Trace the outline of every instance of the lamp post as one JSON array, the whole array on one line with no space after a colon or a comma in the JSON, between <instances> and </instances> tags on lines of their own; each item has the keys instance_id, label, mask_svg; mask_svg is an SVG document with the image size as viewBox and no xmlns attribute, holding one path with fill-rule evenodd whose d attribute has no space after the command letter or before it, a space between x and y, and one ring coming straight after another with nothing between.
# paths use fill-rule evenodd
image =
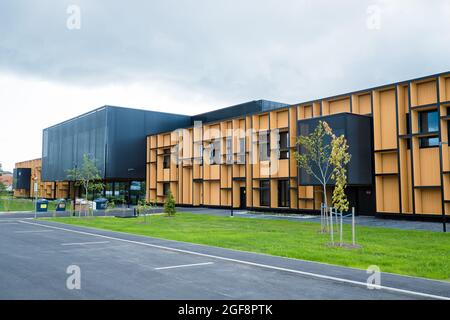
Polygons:
<instances>
[{"instance_id":1,"label":"lamp post","mask_svg":"<svg viewBox=\"0 0 450 320\"><path fill-rule=\"evenodd\" d=\"M128 175L129 179L128 184L128 195L127 208L130 208L131 196L131 173L135 171L135 169L133 168L128 168Z\"/></svg>"},{"instance_id":2,"label":"lamp post","mask_svg":"<svg viewBox=\"0 0 450 320\"><path fill-rule=\"evenodd\" d=\"M449 143L447 142L441 141L439 142L440 148L440 167L441 171L443 171L443 166L442 151L442 147L444 144L449 145ZM445 207L443 203L442 214L442 216L443 232L446 233L446 218ZM444 186L443 183L443 179L442 172L441 173L441 190L443 191ZM443 195L442 195L443 197L445 196Z\"/></svg>"},{"instance_id":3,"label":"lamp post","mask_svg":"<svg viewBox=\"0 0 450 320\"><path fill-rule=\"evenodd\" d=\"M35 213L34 217L36 220L37 216L37 201L38 193L37 178L35 175L33 178L33 188L35 199Z\"/></svg>"}]
</instances>

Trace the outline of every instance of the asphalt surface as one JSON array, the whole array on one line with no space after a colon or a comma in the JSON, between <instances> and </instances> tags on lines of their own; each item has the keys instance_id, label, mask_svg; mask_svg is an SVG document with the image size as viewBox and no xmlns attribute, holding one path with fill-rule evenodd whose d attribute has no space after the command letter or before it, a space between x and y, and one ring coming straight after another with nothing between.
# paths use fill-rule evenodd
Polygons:
<instances>
[{"instance_id":1,"label":"asphalt surface","mask_svg":"<svg viewBox=\"0 0 450 320\"><path fill-rule=\"evenodd\" d=\"M0 219L0 299L220 299L421 299L450 298L450 283L381 273L381 289L368 289L366 283L368 275L366 271L298 260L159 239L30 219L4 218ZM68 289L66 283L69 276L67 268L74 265L80 268L80 289Z\"/></svg>"}]
</instances>

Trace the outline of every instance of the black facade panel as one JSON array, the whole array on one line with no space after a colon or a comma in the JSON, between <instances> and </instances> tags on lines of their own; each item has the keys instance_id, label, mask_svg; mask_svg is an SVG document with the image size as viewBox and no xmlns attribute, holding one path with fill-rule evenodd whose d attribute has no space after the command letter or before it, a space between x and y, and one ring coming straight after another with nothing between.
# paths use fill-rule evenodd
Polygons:
<instances>
[{"instance_id":1,"label":"black facade panel","mask_svg":"<svg viewBox=\"0 0 450 320\"><path fill-rule=\"evenodd\" d=\"M19 189L30 190L31 176L31 168L15 168L13 171L13 189Z\"/></svg>"},{"instance_id":2,"label":"black facade panel","mask_svg":"<svg viewBox=\"0 0 450 320\"><path fill-rule=\"evenodd\" d=\"M225 108L193 116L192 117L192 122L197 121L201 121L204 123L213 122L245 115L260 112L267 111L288 106L289 105L277 102L262 100L257 100Z\"/></svg>"},{"instance_id":3,"label":"black facade panel","mask_svg":"<svg viewBox=\"0 0 450 320\"><path fill-rule=\"evenodd\" d=\"M298 131L300 135L307 135L313 132L320 121L326 121L330 126L336 135L344 134L347 140L349 147L349 152L351 155L351 160L347 167L348 173L348 186L368 186L372 185L373 178L372 159L373 152L372 141L372 118L367 116L363 116L347 113L341 113L334 115L320 117L298 121ZM321 185L318 181L306 173L305 169L299 169L299 185ZM314 173L318 173L317 167ZM332 180L329 185L333 185ZM301 147L298 151L301 152Z\"/></svg>"},{"instance_id":4,"label":"black facade panel","mask_svg":"<svg viewBox=\"0 0 450 320\"><path fill-rule=\"evenodd\" d=\"M102 176L104 176L105 162L105 149L107 108L103 107L52 127L43 130L42 171L42 181L62 181L67 180L67 170L82 165L83 154L87 154L94 158Z\"/></svg>"},{"instance_id":5,"label":"black facade panel","mask_svg":"<svg viewBox=\"0 0 450 320\"><path fill-rule=\"evenodd\" d=\"M167 132L182 127L186 127L190 125L190 117L181 115L115 107L109 107L108 114L107 142L105 148L107 149L106 170L105 179L121 179L144 180L146 171L146 137L157 132Z\"/></svg>"},{"instance_id":6,"label":"black facade panel","mask_svg":"<svg viewBox=\"0 0 450 320\"><path fill-rule=\"evenodd\" d=\"M82 165L83 154L87 154L94 158L101 174L104 179L117 180L124 179L145 180L146 148L146 136L157 132L168 131L181 127L186 127L190 125L192 119L188 116L110 106L106 106L44 130L43 135L42 175L42 181L62 181L67 180L67 170Z\"/></svg>"}]
</instances>

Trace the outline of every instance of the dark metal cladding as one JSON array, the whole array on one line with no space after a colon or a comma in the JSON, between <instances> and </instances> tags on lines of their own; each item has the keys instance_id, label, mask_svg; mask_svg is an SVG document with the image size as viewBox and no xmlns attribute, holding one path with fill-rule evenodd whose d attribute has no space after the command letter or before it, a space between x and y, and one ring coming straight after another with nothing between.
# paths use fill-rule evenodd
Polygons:
<instances>
[{"instance_id":1,"label":"dark metal cladding","mask_svg":"<svg viewBox=\"0 0 450 320\"><path fill-rule=\"evenodd\" d=\"M15 189L19 189L30 190L31 178L31 168L15 168L13 171L13 188Z\"/></svg>"},{"instance_id":2,"label":"dark metal cladding","mask_svg":"<svg viewBox=\"0 0 450 320\"><path fill-rule=\"evenodd\" d=\"M146 172L145 164L146 162L146 137L157 132L167 132L182 127L190 126L192 117L181 115L116 107L109 107L108 112L107 126L106 159L106 172L105 177L109 179L121 179L144 180Z\"/></svg>"},{"instance_id":3,"label":"dark metal cladding","mask_svg":"<svg viewBox=\"0 0 450 320\"><path fill-rule=\"evenodd\" d=\"M67 180L67 170L82 165L83 154L87 154L94 158L103 178L108 179L126 179L141 180L145 179L146 136L160 131L170 131L179 127L185 127L190 125L191 121L189 116L110 106L105 106L43 130L42 174L42 181L62 181Z\"/></svg>"},{"instance_id":4,"label":"dark metal cladding","mask_svg":"<svg viewBox=\"0 0 450 320\"><path fill-rule=\"evenodd\" d=\"M352 158L348 166L348 186L368 186L372 185L372 131L372 118L368 116L364 116L347 113L341 113L339 114L308 119L298 121L298 129L299 135L307 135L314 131L320 121L326 121L330 126L336 135L344 134L348 142L349 148L349 152ZM299 185L320 185L316 180L306 173L304 169L299 169Z\"/></svg>"},{"instance_id":5,"label":"dark metal cladding","mask_svg":"<svg viewBox=\"0 0 450 320\"><path fill-rule=\"evenodd\" d=\"M250 114L272 110L288 106L288 104L264 100L256 100L245 103L216 110L198 115L192 116L192 121L202 121L203 123L212 122L218 121L241 116Z\"/></svg>"}]
</instances>

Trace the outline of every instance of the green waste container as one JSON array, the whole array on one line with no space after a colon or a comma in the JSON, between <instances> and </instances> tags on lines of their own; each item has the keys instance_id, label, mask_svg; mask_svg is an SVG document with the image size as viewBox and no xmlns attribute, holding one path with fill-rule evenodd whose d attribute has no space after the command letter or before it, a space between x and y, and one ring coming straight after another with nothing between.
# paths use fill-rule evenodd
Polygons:
<instances>
[{"instance_id":1,"label":"green waste container","mask_svg":"<svg viewBox=\"0 0 450 320\"><path fill-rule=\"evenodd\" d=\"M64 199L59 199L57 200L56 211L59 212L64 212L66 209L67 203L66 205L66 200Z\"/></svg>"},{"instance_id":2,"label":"green waste container","mask_svg":"<svg viewBox=\"0 0 450 320\"><path fill-rule=\"evenodd\" d=\"M95 210L106 210L107 208L107 206L108 200L104 198L99 198L94 200L95 204Z\"/></svg>"},{"instance_id":3,"label":"green waste container","mask_svg":"<svg viewBox=\"0 0 450 320\"><path fill-rule=\"evenodd\" d=\"M47 212L48 210L48 200L44 199L38 199L36 202L36 211L39 212Z\"/></svg>"}]
</instances>

